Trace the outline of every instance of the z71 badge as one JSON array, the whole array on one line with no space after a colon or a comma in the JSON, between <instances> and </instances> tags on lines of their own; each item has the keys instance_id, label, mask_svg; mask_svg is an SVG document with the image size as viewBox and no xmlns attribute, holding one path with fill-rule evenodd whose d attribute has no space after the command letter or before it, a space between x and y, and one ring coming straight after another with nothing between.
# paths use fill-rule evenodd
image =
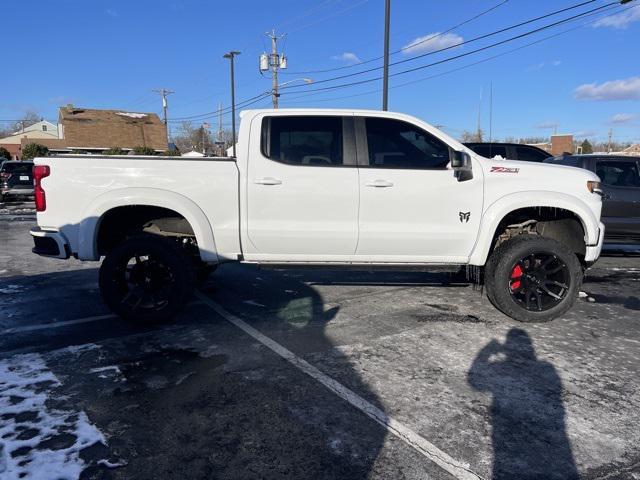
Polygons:
<instances>
[{"instance_id":1,"label":"z71 badge","mask_svg":"<svg viewBox=\"0 0 640 480\"><path fill-rule=\"evenodd\" d=\"M519 172L519 168L506 167L502 167L494 166L495 167L491 167L490 173L517 173Z\"/></svg>"}]
</instances>

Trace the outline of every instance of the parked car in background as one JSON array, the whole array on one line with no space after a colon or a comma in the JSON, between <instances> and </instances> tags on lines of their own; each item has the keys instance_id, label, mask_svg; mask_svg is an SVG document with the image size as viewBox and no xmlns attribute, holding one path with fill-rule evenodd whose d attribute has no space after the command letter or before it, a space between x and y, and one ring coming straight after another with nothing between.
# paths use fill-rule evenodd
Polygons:
<instances>
[{"instance_id":1,"label":"parked car in background","mask_svg":"<svg viewBox=\"0 0 640 480\"><path fill-rule=\"evenodd\" d=\"M7 196L28 196L34 194L34 188L32 171L34 163L30 161L4 161L0 167L0 201L4 201Z\"/></svg>"},{"instance_id":2,"label":"parked car in background","mask_svg":"<svg viewBox=\"0 0 640 480\"><path fill-rule=\"evenodd\" d=\"M588 154L590 155L569 155L549 158L544 162L555 164L577 167L589 170L596 173L600 177L603 196L602 220L606 227L605 234L605 242L611 244L640 244L640 157Z\"/></svg>"},{"instance_id":3,"label":"parked car in background","mask_svg":"<svg viewBox=\"0 0 640 480\"><path fill-rule=\"evenodd\" d=\"M499 156L506 159L515 160L535 162L541 162L552 155L544 150L534 146L523 144L491 142L493 143L475 142L463 144L483 157L492 158Z\"/></svg>"}]
</instances>

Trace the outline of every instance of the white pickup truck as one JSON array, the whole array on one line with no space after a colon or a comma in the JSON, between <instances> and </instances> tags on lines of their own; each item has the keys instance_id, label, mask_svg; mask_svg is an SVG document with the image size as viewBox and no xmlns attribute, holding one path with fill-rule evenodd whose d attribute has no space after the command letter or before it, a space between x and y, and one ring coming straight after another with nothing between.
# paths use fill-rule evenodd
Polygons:
<instances>
[{"instance_id":1,"label":"white pickup truck","mask_svg":"<svg viewBox=\"0 0 640 480\"><path fill-rule=\"evenodd\" d=\"M35 253L51 257L98 261L105 256L98 279L104 300L114 312L134 322L164 321L175 315L188 298L197 278L223 262L235 261L278 267L324 266L375 269L388 267L426 270L435 266L474 265L481 273L489 299L499 310L520 321L547 321L567 312L577 297L585 269L599 258L604 234L599 177L585 170L547 164L485 159L427 123L406 115L379 111L286 109L243 111L236 158L125 157L72 155L35 159L34 177L38 227L32 229Z\"/></svg>"}]
</instances>

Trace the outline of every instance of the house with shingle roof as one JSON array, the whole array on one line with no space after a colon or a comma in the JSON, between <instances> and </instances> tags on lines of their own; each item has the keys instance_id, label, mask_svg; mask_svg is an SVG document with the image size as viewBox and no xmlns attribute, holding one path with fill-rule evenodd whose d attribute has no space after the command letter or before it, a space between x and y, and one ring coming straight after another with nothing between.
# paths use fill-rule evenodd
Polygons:
<instances>
[{"instance_id":1,"label":"house with shingle roof","mask_svg":"<svg viewBox=\"0 0 640 480\"><path fill-rule=\"evenodd\" d=\"M36 142L48 147L51 151L61 153L85 152L90 153L100 153L111 148L117 147L129 151L137 147L149 147L158 152L167 151L167 134L166 127L156 113L129 112L120 110L107 110L80 108L68 105L59 109L58 132L58 138L37 140ZM34 143L25 138L23 145L27 143Z\"/></svg>"}]
</instances>

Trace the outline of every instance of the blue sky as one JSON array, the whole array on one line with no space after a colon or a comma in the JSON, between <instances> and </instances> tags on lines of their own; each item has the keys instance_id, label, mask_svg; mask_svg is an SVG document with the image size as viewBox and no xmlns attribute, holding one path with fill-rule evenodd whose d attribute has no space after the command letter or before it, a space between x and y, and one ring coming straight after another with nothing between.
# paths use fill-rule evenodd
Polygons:
<instances>
[{"instance_id":1,"label":"blue sky","mask_svg":"<svg viewBox=\"0 0 640 480\"><path fill-rule=\"evenodd\" d=\"M77 106L161 112L161 101L151 90L162 86L177 92L169 97L170 119L214 111L219 103L228 106L229 63L221 55L232 48L243 52L237 59L236 77L238 102L270 89L270 79L258 73L258 56L269 44L264 32L273 28L287 36L280 44L288 58L288 73L280 76L282 82L305 76L317 81L379 65L379 61L338 71L294 74L340 67L377 57L382 54L383 0L238 0L231 2L196 0L57 0L31 2L3 1L3 18L14 19L3 24L5 68L0 90L0 120L14 119L30 108L55 121L58 107L70 102ZM510 136L547 136L554 130L603 140L611 127L616 140L640 142L640 68L636 46L640 44L640 5L529 47L453 72L449 71L599 18L593 16L447 63L390 78L390 109L412 114L439 125L453 135L475 128L482 91L482 128L489 129L489 88L493 89L493 137ZM575 0L459 0L455 2L404 0L392 0L391 51L399 50L417 40L444 31L492 7L500 6L464 26L391 56L392 61L404 60L440 46L448 46L579 2ZM281 99L281 106L380 108L381 96L381 81L309 95L313 89L380 76L378 71L345 80L292 88ZM468 52L479 47L608 3L598 0L583 7L495 37L392 67L391 73ZM432 78L400 87L392 87L428 77ZM270 106L269 98L254 105Z\"/></svg>"}]
</instances>

